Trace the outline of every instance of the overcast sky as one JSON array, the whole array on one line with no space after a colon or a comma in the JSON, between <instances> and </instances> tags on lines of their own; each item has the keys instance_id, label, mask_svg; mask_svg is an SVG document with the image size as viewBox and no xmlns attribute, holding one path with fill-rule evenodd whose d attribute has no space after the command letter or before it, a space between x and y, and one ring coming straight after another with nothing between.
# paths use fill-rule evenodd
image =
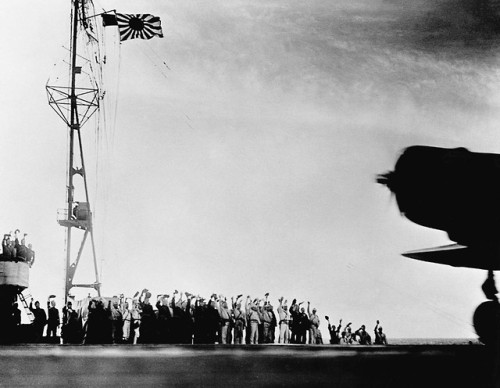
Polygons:
<instances>
[{"instance_id":1,"label":"overcast sky","mask_svg":"<svg viewBox=\"0 0 500 388\"><path fill-rule=\"evenodd\" d=\"M176 289L204 295L213 293L260 296L269 291L276 306L278 297L310 301L320 314L370 327L379 319L389 337L473 337L472 312L484 298L479 288L487 273L418 262L400 256L400 252L449 243L445 233L420 227L401 217L389 190L375 183L375 175L392 169L402 148L416 144L466 148L480 152L499 152L500 74L498 70L499 37L493 20L474 12L471 1L386 1L206 0L160 1L96 0L96 11L115 9L123 13L150 13L161 17L165 38L118 43L115 27L107 27L102 48L106 61L103 88L106 92L98 132L92 119L83 129L87 170L95 216L95 236L104 295L131 294L146 287L155 295ZM48 78L53 84L68 60L70 0L0 2L2 13L0 123L3 139L0 161L2 215L0 226L5 233L18 227L29 234L38 258L31 272L31 293L40 301L53 293L62 297L64 284L65 230L56 223L57 209L65 207L66 185L67 129L47 104L45 88ZM77 281L93 281L89 275L90 257L84 257ZM75 245L82 237L75 231Z\"/></svg>"}]
</instances>

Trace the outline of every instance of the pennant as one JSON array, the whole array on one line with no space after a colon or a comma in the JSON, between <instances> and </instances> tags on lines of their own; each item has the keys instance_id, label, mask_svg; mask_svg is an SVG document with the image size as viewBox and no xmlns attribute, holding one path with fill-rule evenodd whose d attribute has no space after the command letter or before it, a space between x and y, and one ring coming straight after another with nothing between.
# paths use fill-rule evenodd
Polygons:
<instances>
[{"instance_id":1,"label":"pennant","mask_svg":"<svg viewBox=\"0 0 500 388\"><path fill-rule=\"evenodd\" d=\"M106 14L106 13L101 15L102 17L103 25L104 27L109 26L118 25L117 19L115 14Z\"/></svg>"}]
</instances>

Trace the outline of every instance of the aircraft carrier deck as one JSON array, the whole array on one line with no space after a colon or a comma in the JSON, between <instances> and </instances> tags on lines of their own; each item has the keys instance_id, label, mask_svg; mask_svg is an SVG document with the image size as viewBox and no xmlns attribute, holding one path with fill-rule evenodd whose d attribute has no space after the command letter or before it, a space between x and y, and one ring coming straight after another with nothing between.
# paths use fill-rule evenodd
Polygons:
<instances>
[{"instance_id":1,"label":"aircraft carrier deck","mask_svg":"<svg viewBox=\"0 0 500 388\"><path fill-rule=\"evenodd\" d=\"M382 347L374 346L358 346L256 345L252 346L218 345L159 345L139 346L117 345L95 346L38 345L0 346L0 386L59 386L84 387L105 386L122 387L126 386L239 387L397 387L493 387L494 361L487 347L479 345L398 345Z\"/></svg>"}]
</instances>

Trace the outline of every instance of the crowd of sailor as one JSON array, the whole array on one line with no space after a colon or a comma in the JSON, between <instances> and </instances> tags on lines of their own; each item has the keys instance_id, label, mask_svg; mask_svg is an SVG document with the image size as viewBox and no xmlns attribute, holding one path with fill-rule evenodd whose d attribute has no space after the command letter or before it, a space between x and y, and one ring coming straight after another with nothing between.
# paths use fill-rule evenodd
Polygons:
<instances>
[{"instance_id":1,"label":"crowd of sailor","mask_svg":"<svg viewBox=\"0 0 500 388\"><path fill-rule=\"evenodd\" d=\"M18 262L20 261L28 263L31 267L35 260L35 253L32 248L32 244L28 243L27 245L27 240L28 234L24 233L21 237L21 233L19 229L16 229L15 232L11 232L4 234L2 242L2 252L0 255L0 261L11 261Z\"/></svg>"},{"instance_id":2,"label":"crowd of sailor","mask_svg":"<svg viewBox=\"0 0 500 388\"><path fill-rule=\"evenodd\" d=\"M221 295L212 294L208 299L188 293L175 291L170 295L158 295L154 307L151 302L151 293L145 288L141 293L137 292L133 298L126 298L122 295L111 298L90 297L73 304L70 300L63 308L60 315L52 294L47 303L47 313L40 307L40 303L32 300L29 307L35 319L32 324L35 334L35 341L57 341L59 332L63 343L106 344L154 344L269 344L273 343L288 344L323 344L324 340L320 328L321 320L315 308L311 308L310 303L298 302L295 298L290 305L283 297L279 297L276 311L269 299L269 293L261 298L239 295L229 299ZM329 337L324 343L347 345L355 343L362 345L372 345L372 337L366 330L365 325L361 325L357 330L353 330L350 322L343 326L341 319L336 326L325 316ZM374 329L373 344L386 345L387 339L378 320Z\"/></svg>"}]
</instances>

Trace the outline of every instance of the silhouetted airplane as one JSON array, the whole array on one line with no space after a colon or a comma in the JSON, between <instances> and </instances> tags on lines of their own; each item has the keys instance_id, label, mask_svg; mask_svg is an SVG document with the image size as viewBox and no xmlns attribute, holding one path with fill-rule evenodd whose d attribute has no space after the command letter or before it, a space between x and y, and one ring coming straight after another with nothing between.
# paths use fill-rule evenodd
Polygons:
<instances>
[{"instance_id":1,"label":"silhouetted airplane","mask_svg":"<svg viewBox=\"0 0 500 388\"><path fill-rule=\"evenodd\" d=\"M406 148L398 160L394 170L378 176L376 181L385 185L394 193L400 212L411 221L423 226L446 231L449 237L455 244L403 253L404 256L419 260L454 266L488 270L488 277L483 286L483 291L490 301L480 305L474 314L474 325L479 336L485 343L495 339L500 316L500 306L496 296L497 292L493 277L493 270L500 270L500 154L473 153L464 148L449 149L426 146L412 146Z\"/></svg>"}]
</instances>

